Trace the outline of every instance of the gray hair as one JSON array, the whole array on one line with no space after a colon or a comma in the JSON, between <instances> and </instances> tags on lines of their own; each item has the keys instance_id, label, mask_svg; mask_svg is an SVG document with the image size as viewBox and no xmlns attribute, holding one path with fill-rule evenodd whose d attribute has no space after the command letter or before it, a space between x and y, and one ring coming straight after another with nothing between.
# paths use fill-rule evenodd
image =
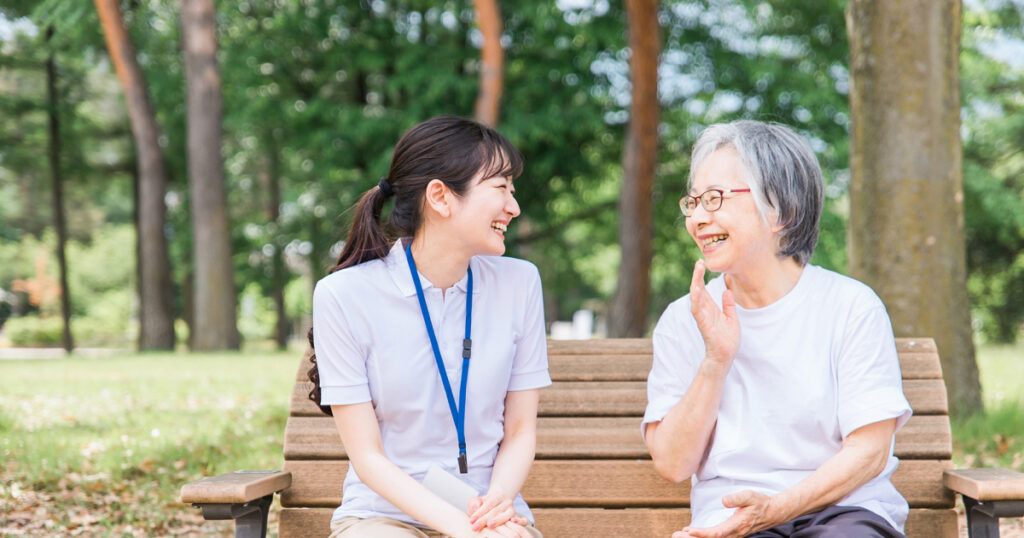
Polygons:
<instances>
[{"instance_id":1,"label":"gray hair","mask_svg":"<svg viewBox=\"0 0 1024 538\"><path fill-rule=\"evenodd\" d=\"M746 179L761 217L769 221L769 215L774 214L775 222L780 225L778 252L779 257L792 257L802 265L807 265L812 255L818 239L818 226L823 204L823 178L817 158L807 143L787 125L747 120L741 120L728 123L711 125L702 132L692 150L688 187L692 187L695 171L704 159L723 146L731 146L738 152L748 175Z\"/></svg>"}]
</instances>

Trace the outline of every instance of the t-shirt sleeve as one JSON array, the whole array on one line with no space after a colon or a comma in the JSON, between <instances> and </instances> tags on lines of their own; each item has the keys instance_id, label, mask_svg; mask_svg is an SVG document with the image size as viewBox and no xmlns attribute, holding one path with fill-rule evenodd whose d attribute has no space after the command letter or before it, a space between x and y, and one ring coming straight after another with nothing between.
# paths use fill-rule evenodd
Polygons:
<instances>
[{"instance_id":1,"label":"t-shirt sleeve","mask_svg":"<svg viewBox=\"0 0 1024 538\"><path fill-rule=\"evenodd\" d=\"M705 350L703 340L694 335L696 327L689 313L688 301L681 301L670 306L661 317L653 333L653 363L647 382L648 402L641 426L642 435L646 434L646 424L661 421L674 405L680 401L694 380Z\"/></svg>"},{"instance_id":2,"label":"t-shirt sleeve","mask_svg":"<svg viewBox=\"0 0 1024 538\"><path fill-rule=\"evenodd\" d=\"M525 297L524 317L522 325L522 333L517 343L508 390L517 391L541 388L551 384L551 379L549 374L542 288L539 272L531 265Z\"/></svg>"},{"instance_id":3,"label":"t-shirt sleeve","mask_svg":"<svg viewBox=\"0 0 1024 538\"><path fill-rule=\"evenodd\" d=\"M846 328L838 359L837 369L838 385L838 417L841 434L843 438L862 426L889 419L896 418L896 429L902 428L913 412L903 393L900 367L890 320L881 302L853 317Z\"/></svg>"},{"instance_id":4,"label":"t-shirt sleeve","mask_svg":"<svg viewBox=\"0 0 1024 538\"><path fill-rule=\"evenodd\" d=\"M321 405L344 405L371 401L366 366L366 355L354 336L353 329L339 296L328 284L321 280L315 287L313 298L313 333L315 350L320 379Z\"/></svg>"}]
</instances>

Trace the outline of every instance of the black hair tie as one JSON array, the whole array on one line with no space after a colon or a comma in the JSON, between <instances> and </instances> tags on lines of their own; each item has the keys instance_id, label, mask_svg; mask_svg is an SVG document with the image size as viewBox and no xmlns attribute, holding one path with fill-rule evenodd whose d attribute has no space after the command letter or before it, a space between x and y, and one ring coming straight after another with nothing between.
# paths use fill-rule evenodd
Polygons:
<instances>
[{"instance_id":1,"label":"black hair tie","mask_svg":"<svg viewBox=\"0 0 1024 538\"><path fill-rule=\"evenodd\" d=\"M391 186L388 182L386 178L382 176L379 181L378 186L386 199L395 194Z\"/></svg>"}]
</instances>

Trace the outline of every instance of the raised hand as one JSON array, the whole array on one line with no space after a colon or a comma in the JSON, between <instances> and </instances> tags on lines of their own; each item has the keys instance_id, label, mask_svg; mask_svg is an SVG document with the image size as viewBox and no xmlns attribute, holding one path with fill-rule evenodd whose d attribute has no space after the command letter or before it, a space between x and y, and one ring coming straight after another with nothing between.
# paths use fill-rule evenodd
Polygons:
<instances>
[{"instance_id":1,"label":"raised hand","mask_svg":"<svg viewBox=\"0 0 1024 538\"><path fill-rule=\"evenodd\" d=\"M726 368L730 367L733 359L737 353L740 341L740 326L736 313L735 300L731 290L727 289L723 292L721 309L714 301L704 285L705 263L703 259L696 261L690 288L691 310L705 343L707 359L717 362Z\"/></svg>"}]
</instances>

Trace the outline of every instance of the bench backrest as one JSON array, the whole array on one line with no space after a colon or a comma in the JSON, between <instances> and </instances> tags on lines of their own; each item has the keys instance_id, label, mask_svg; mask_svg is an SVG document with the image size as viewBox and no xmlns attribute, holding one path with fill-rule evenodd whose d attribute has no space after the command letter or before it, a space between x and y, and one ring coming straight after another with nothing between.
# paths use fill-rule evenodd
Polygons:
<instances>
[{"instance_id":1,"label":"bench backrest","mask_svg":"<svg viewBox=\"0 0 1024 538\"><path fill-rule=\"evenodd\" d=\"M641 440L639 426L646 404L645 381L653 359L650 339L607 339L603 340L549 341L549 363L554 385L541 391L536 460L522 492L535 514L538 527L547 538L587 536L668 536L689 522L689 481L674 485L659 477ZM897 339L905 392L915 414L896 436L895 451L901 462L892 480L913 508L906 528L908 536L953 538L958 535L953 494L942 486L942 471L951 467L951 434L945 388L935 343L930 339ZM292 486L281 494L280 537L328 535L331 512L340 503L347 460L332 419L323 415L306 397L311 387L305 375L311 364L304 358L298 370L284 442L284 470L292 472Z\"/></svg>"}]
</instances>

